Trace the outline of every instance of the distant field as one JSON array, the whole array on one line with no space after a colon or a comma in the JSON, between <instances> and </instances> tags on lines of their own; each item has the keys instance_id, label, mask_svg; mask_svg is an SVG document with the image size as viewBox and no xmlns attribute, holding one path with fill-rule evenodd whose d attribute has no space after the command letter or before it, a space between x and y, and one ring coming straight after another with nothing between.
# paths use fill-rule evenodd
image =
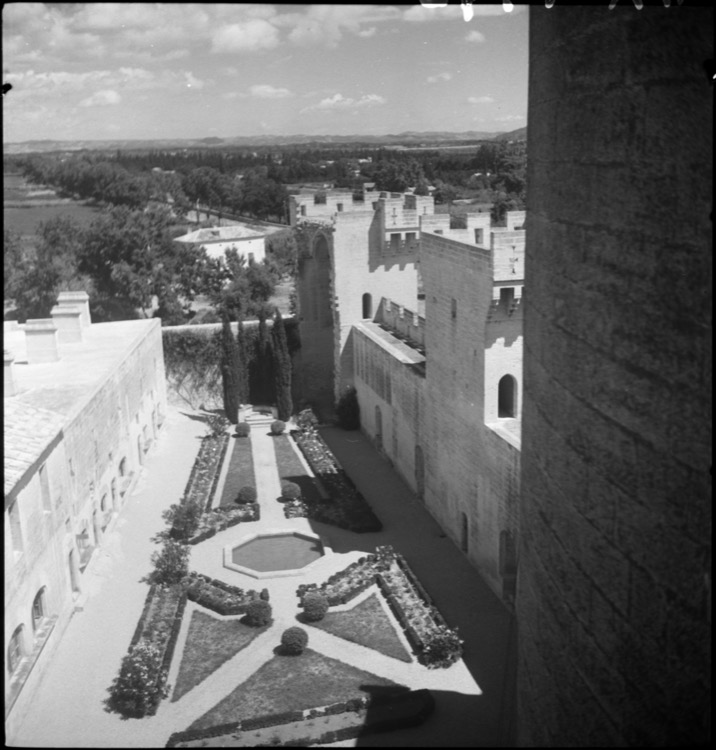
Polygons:
<instances>
[{"instance_id":1,"label":"distant field","mask_svg":"<svg viewBox=\"0 0 716 750\"><path fill-rule=\"evenodd\" d=\"M71 203L66 205L50 206L30 206L26 208L4 207L3 213L4 217L4 227L25 236L35 236L37 225L57 216L68 216L82 224L88 224L101 213L99 209Z\"/></svg>"},{"instance_id":2,"label":"distant field","mask_svg":"<svg viewBox=\"0 0 716 750\"><path fill-rule=\"evenodd\" d=\"M88 206L72 201L58 205L43 205L46 201L50 203L57 199L52 192L42 186L28 184L20 174L3 174L3 202L11 204L3 207L4 228L20 234L27 241L34 237L38 224L58 216L68 216L84 225L88 224L101 213L100 209Z\"/></svg>"}]
</instances>

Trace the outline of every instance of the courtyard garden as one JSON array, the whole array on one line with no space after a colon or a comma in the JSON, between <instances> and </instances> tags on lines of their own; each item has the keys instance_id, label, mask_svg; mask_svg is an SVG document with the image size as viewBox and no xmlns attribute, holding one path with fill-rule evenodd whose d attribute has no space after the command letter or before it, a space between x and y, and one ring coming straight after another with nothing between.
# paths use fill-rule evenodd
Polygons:
<instances>
[{"instance_id":1,"label":"courtyard garden","mask_svg":"<svg viewBox=\"0 0 716 750\"><path fill-rule=\"evenodd\" d=\"M199 448L183 497L163 513L167 528L154 537L161 547L152 557L154 568L145 578L150 587L142 615L107 701L108 709L132 719L156 715L175 705L178 725L168 744L175 746L203 745L213 739L239 746L312 743L356 736L365 731L406 726L426 720L433 701L424 696L422 669L451 668L463 653L458 632L448 626L403 557L388 545L366 555L332 555L328 566L320 556L298 586L268 573L259 585L243 571L221 570L217 559L210 575L204 567L194 568L194 550L220 549L220 540L236 539L235 524L259 525L266 540L279 539L261 515L261 503L268 503L302 534L314 520L354 533L380 530L381 523L319 435L308 415L289 436L281 430L229 438L227 425L213 418ZM256 474L257 449L265 468L267 454L273 459L280 496L267 496ZM235 441L227 458L228 440Z\"/></svg>"}]
</instances>

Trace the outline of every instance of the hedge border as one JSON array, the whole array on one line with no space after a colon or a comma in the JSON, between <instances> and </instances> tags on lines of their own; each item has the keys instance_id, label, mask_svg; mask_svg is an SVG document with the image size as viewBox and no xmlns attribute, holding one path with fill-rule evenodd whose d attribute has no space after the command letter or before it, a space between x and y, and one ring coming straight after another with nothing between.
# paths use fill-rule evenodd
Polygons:
<instances>
[{"instance_id":1,"label":"hedge border","mask_svg":"<svg viewBox=\"0 0 716 750\"><path fill-rule=\"evenodd\" d=\"M323 744L361 736L368 734L395 730L422 724L435 710L435 699L429 689L423 689L409 690L390 696L383 695L352 699L309 710L299 710L268 714L202 729L188 730L172 733L165 746L169 748L175 747L182 742L189 742L239 732L251 731L306 720L384 706L397 706L410 702L419 703L414 714L401 717L388 717L372 722L325 732L317 738L313 737L303 737L290 740L291 745L306 745ZM258 747L269 745L253 745Z\"/></svg>"},{"instance_id":2,"label":"hedge border","mask_svg":"<svg viewBox=\"0 0 716 750\"><path fill-rule=\"evenodd\" d=\"M260 598L269 601L268 589L266 592L266 597L262 597L260 593L252 589L247 591L223 582L216 579L212 579L199 573L190 573L191 577L203 580L205 584L213 588L219 589L229 594L242 597L242 602L232 605L224 605L201 596L197 596L191 589L191 583L187 588L187 598L197 604L213 611L222 616L226 616L244 614L249 603L254 600Z\"/></svg>"}]
</instances>

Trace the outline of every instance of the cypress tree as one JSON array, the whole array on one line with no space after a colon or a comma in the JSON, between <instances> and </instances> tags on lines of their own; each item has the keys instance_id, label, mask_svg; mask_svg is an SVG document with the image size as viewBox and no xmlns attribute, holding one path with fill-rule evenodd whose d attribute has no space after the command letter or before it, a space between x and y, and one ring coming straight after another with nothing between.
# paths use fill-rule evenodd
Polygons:
<instances>
[{"instance_id":1,"label":"cypress tree","mask_svg":"<svg viewBox=\"0 0 716 750\"><path fill-rule=\"evenodd\" d=\"M278 418L284 421L290 419L293 409L291 394L291 359L289 354L285 326L280 311L276 309L272 331L272 336L275 386Z\"/></svg>"},{"instance_id":2,"label":"cypress tree","mask_svg":"<svg viewBox=\"0 0 716 750\"><path fill-rule=\"evenodd\" d=\"M223 389L223 397L224 409L227 419L233 424L237 424L239 403L238 394L238 356L237 345L232 333L228 313L224 310L222 314L222 335L221 340L222 344L221 365Z\"/></svg>"},{"instance_id":3,"label":"cypress tree","mask_svg":"<svg viewBox=\"0 0 716 750\"><path fill-rule=\"evenodd\" d=\"M243 325L243 320L239 317L237 336L237 377L238 381L237 388L237 397L240 404L245 404L249 402L249 366L246 337Z\"/></svg>"},{"instance_id":4,"label":"cypress tree","mask_svg":"<svg viewBox=\"0 0 716 750\"><path fill-rule=\"evenodd\" d=\"M258 313L258 336L255 347L255 355L253 360L254 384L252 391L254 403L263 404L271 404L274 400L274 388L273 367L271 347L267 330L265 309L261 308Z\"/></svg>"}]
</instances>

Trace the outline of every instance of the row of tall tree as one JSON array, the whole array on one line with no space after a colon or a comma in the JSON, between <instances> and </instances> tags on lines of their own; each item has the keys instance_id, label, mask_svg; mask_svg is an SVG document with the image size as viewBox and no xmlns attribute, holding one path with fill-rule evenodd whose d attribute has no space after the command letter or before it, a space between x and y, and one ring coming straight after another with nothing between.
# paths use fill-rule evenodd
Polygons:
<instances>
[{"instance_id":1,"label":"row of tall tree","mask_svg":"<svg viewBox=\"0 0 716 750\"><path fill-rule=\"evenodd\" d=\"M259 316L258 337L254 359L256 386L253 391L260 401L267 403L276 403L279 420L288 420L293 412L291 389L292 383L292 365L285 326L280 310L275 309L270 336L267 332L267 319L264 311ZM239 318L236 338L233 334L228 314L224 312L222 316L221 355L221 365L224 412L233 425L237 422L239 405L249 403L251 389L250 374L250 361L243 321Z\"/></svg>"}]
</instances>

